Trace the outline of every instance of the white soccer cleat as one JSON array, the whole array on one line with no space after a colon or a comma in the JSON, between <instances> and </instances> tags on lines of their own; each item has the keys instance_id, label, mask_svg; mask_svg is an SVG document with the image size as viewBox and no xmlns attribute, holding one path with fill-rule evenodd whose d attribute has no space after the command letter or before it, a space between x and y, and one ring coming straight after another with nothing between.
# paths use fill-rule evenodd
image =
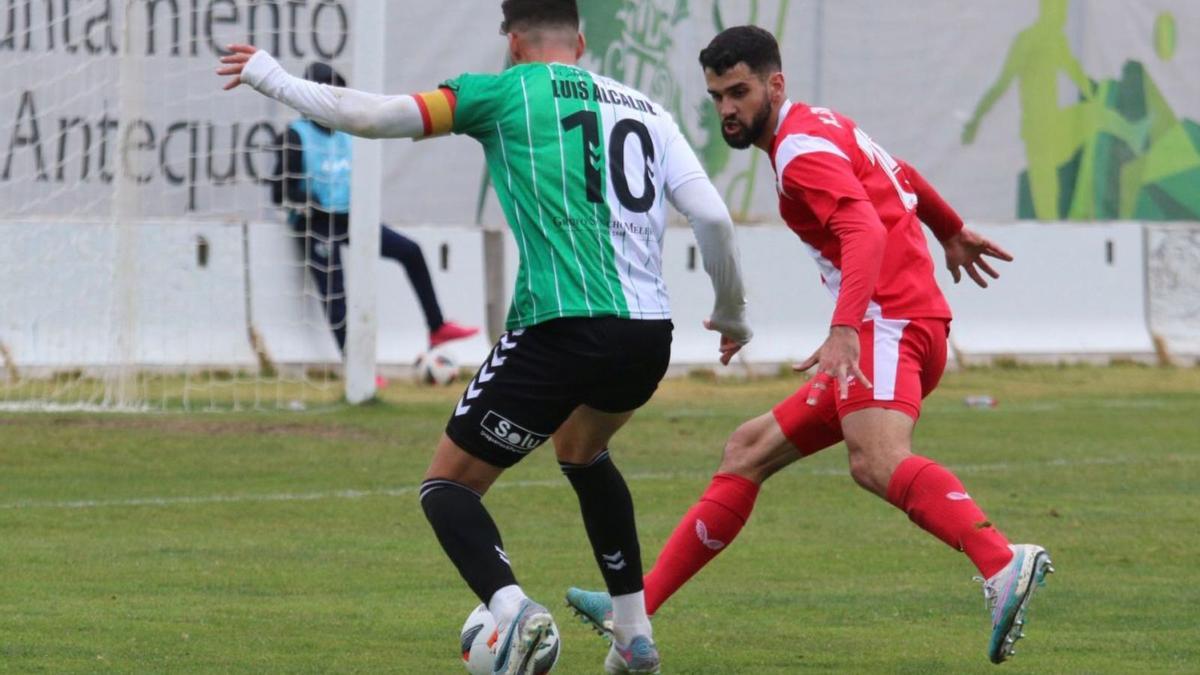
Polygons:
<instances>
[{"instance_id":1,"label":"white soccer cleat","mask_svg":"<svg viewBox=\"0 0 1200 675\"><path fill-rule=\"evenodd\" d=\"M557 661L560 651L559 634L555 622L547 609L536 602L526 599L511 622L498 627L493 668L493 675L543 675L550 672Z\"/></svg>"},{"instance_id":2,"label":"white soccer cleat","mask_svg":"<svg viewBox=\"0 0 1200 675\"><path fill-rule=\"evenodd\" d=\"M996 664L1001 663L1014 654L1015 643L1024 636L1023 628L1029 602L1035 589L1045 585L1045 575L1054 572L1051 559L1043 547L1030 544L1010 545L1014 555L1011 562L1003 569L987 580L977 577L982 582L985 600L992 615L992 632L988 650L989 659Z\"/></svg>"}]
</instances>

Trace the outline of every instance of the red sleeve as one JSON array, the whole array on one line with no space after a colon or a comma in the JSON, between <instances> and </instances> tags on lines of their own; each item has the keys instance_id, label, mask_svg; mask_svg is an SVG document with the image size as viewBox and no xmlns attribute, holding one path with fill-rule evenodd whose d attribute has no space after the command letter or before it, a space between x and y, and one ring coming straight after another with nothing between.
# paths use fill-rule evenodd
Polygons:
<instances>
[{"instance_id":1,"label":"red sleeve","mask_svg":"<svg viewBox=\"0 0 1200 675\"><path fill-rule=\"evenodd\" d=\"M788 162L782 173L782 191L787 197L803 201L823 225L828 225L831 217L843 201L864 201L869 204L869 198L861 182L855 174L850 161L841 155L826 151L812 151L797 155ZM829 143L830 148L836 147Z\"/></svg>"},{"instance_id":2,"label":"red sleeve","mask_svg":"<svg viewBox=\"0 0 1200 675\"><path fill-rule=\"evenodd\" d=\"M931 185L908 163L899 161L918 199L916 212L919 219L926 224L939 240L943 242L959 233L964 225L962 219Z\"/></svg>"},{"instance_id":3,"label":"red sleeve","mask_svg":"<svg viewBox=\"0 0 1200 675\"><path fill-rule=\"evenodd\" d=\"M840 241L842 278L836 306L831 325L850 327L857 330L862 322L873 294L883 261L886 246L887 232L876 211L868 200L848 200L841 202L832 214L828 225Z\"/></svg>"}]
</instances>

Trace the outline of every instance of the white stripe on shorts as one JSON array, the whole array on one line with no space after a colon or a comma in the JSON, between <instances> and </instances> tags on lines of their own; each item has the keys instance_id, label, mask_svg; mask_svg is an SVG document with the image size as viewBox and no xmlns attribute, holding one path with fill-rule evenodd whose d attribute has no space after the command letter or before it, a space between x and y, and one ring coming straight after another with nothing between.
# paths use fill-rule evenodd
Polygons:
<instances>
[{"instance_id":1,"label":"white stripe on shorts","mask_svg":"<svg viewBox=\"0 0 1200 675\"><path fill-rule=\"evenodd\" d=\"M873 379L873 400L894 401L899 359L900 343L904 328L909 324L908 320L876 318L874 322Z\"/></svg>"}]
</instances>

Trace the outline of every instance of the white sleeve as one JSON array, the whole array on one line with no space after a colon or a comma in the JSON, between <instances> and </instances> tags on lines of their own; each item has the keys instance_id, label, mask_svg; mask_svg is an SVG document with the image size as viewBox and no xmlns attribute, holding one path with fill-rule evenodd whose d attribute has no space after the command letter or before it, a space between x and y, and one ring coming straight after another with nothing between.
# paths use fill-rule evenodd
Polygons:
<instances>
[{"instance_id":1,"label":"white sleeve","mask_svg":"<svg viewBox=\"0 0 1200 675\"><path fill-rule=\"evenodd\" d=\"M247 62L241 75L241 80L261 93L291 107L307 117L325 126L368 138L418 138L424 136L424 124L418 105L410 95L386 96L316 83L288 74L268 52L259 49Z\"/></svg>"},{"instance_id":2,"label":"white sleeve","mask_svg":"<svg viewBox=\"0 0 1200 675\"><path fill-rule=\"evenodd\" d=\"M695 234L701 254L704 269L710 277L715 293L714 308L710 318L714 329L741 344L749 342L753 334L746 320L746 300L733 224L727 208L716 189L708 179L694 153L683 138L679 136L679 143L673 143L668 153L686 153L700 174L693 173L685 180L678 181L668 192L668 197L674 207L686 217ZM687 158L675 158L686 164Z\"/></svg>"},{"instance_id":3,"label":"white sleeve","mask_svg":"<svg viewBox=\"0 0 1200 675\"><path fill-rule=\"evenodd\" d=\"M699 159L672 118L664 112L666 116L665 125L668 137L663 159L664 183L669 193L678 189L684 184L693 180L701 179L708 180L708 176Z\"/></svg>"}]
</instances>

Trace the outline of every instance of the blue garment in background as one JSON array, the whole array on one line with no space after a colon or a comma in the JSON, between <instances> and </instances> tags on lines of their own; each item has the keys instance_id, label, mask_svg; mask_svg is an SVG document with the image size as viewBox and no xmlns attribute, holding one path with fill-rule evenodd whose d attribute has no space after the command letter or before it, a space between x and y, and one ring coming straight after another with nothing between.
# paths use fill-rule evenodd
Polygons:
<instances>
[{"instance_id":1,"label":"blue garment in background","mask_svg":"<svg viewBox=\"0 0 1200 675\"><path fill-rule=\"evenodd\" d=\"M322 210L336 214L349 213L352 158L352 139L348 134L338 131L329 132L320 130L314 122L301 118L289 126L299 134L303 150L304 172L307 190L318 202Z\"/></svg>"}]
</instances>

